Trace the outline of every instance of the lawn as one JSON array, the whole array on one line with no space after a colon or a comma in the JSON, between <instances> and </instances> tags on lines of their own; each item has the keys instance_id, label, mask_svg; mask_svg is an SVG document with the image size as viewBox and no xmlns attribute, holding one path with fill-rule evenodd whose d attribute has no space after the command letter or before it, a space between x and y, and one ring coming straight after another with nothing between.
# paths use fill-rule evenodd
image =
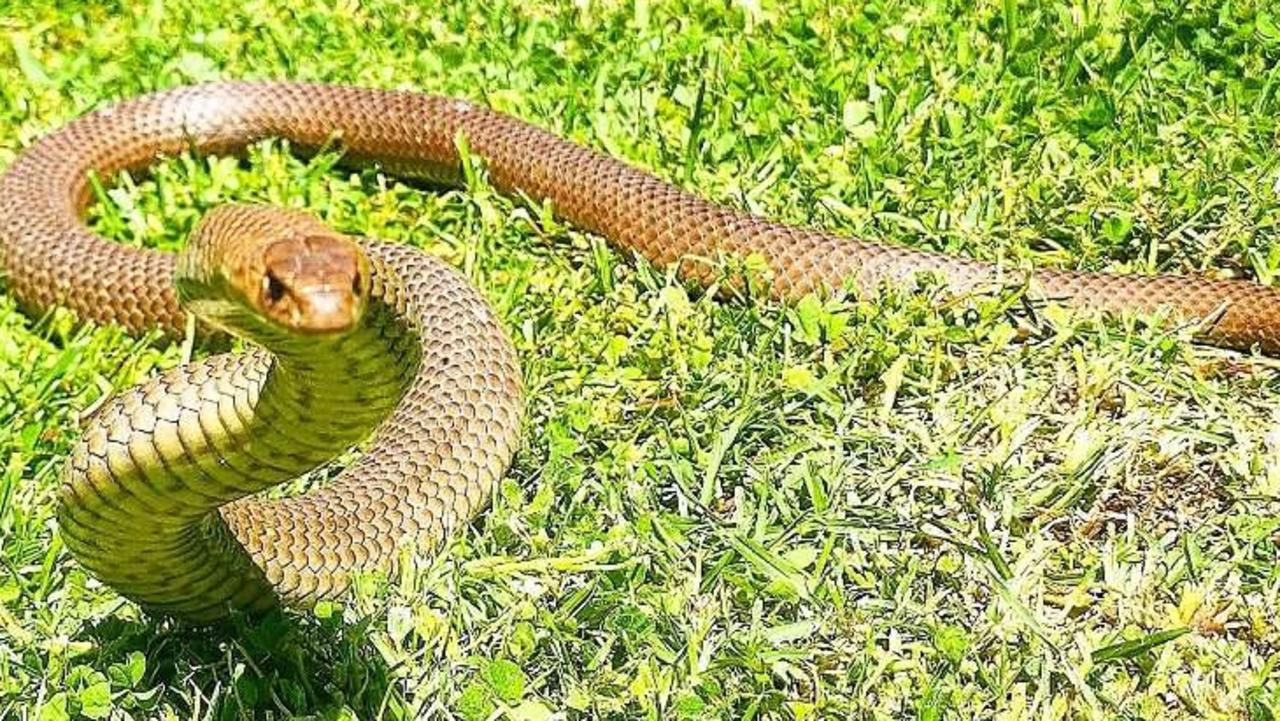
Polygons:
<instances>
[{"instance_id":1,"label":"lawn","mask_svg":"<svg viewBox=\"0 0 1280 721\"><path fill-rule=\"evenodd\" d=\"M342 230L417 245L460 266L493 302L518 348L529 394L523 444L491 507L437 556L388 579L367 578L348 601L200 630L149 617L83 572L59 543L53 516L57 473L85 410L105 395L182 361L182 348L160 348L110 328L77 328L64 316L31 320L0 295L0 717L20 719L450 718L841 719L1273 719L1280 711L1280 520L1280 362L1192 345L1189 330L1154 318L1082 319L1048 306L1027 314L1017 293L947 303L932 285L873 297L809 298L794 304L713 298L551 219L547 209L497 195L479 167L467 189L439 192L336 168L333 155L299 161L280 143L260 144L246 161L188 156L164 162L150 178L107 180L90 215L95 228L120 242L175 247L204 210L233 199L308 208ZM1264 0L923 0L670 3L647 1L435 3L193 0L103 3L0 0L0 169L28 142L83 112L140 92L215 78L297 78L416 89L474 99L628 160L700 194L774 218L882 241L1025 265L1257 278L1268 283L1279 274L1280 15Z\"/></svg>"}]
</instances>

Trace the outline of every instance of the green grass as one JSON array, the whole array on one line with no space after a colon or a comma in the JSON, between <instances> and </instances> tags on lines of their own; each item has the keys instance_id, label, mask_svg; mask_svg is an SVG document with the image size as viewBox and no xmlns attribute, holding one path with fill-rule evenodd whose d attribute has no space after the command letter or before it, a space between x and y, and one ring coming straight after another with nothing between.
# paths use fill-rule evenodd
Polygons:
<instances>
[{"instance_id":1,"label":"green grass","mask_svg":"<svg viewBox=\"0 0 1280 721\"><path fill-rule=\"evenodd\" d=\"M209 632L150 619L79 569L56 539L52 491L83 408L181 357L106 329L75 329L62 317L33 322L0 297L0 718L454 718L997 719L1274 718L1279 711L1280 384L1276 362L1191 346L1187 330L1129 319L1096 323L1048 309L1029 321L1010 316L1017 295L947 305L932 291L794 304L716 302L485 186L438 193L334 169L332 156L304 162L267 143L247 163L194 157L166 162L151 180L115 183L92 213L96 228L119 241L174 246L206 208L235 198L309 208L341 229L418 245L464 268L497 307L519 349L530 398L523 446L493 505L440 556L383 583L372 578L351 601ZM627 159L707 196L776 218L894 243L1043 266L1273 278L1279 271L1280 15L1264 0L923 0L675 3L635 2L333 3L204 0L91 4L0 1L0 168L31 139L94 107L149 90L210 78L287 77L416 89L473 98Z\"/></svg>"}]
</instances>

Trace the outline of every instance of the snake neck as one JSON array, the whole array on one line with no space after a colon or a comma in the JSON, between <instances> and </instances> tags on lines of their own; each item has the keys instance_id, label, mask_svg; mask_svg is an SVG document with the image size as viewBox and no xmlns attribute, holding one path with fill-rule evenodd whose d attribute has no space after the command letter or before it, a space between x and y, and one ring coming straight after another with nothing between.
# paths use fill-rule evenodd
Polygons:
<instances>
[{"instance_id":1,"label":"snake neck","mask_svg":"<svg viewBox=\"0 0 1280 721\"><path fill-rule=\"evenodd\" d=\"M366 438L393 410L410 384L420 360L416 335L384 302L374 301L366 313L364 322L350 333L334 339L316 339L283 334L278 338L259 339L272 357L253 414L253 427L244 430L263 450L274 449L260 461L279 464L281 459L292 459L285 471L295 475L309 470ZM275 481L264 480L256 490L275 485Z\"/></svg>"}]
</instances>

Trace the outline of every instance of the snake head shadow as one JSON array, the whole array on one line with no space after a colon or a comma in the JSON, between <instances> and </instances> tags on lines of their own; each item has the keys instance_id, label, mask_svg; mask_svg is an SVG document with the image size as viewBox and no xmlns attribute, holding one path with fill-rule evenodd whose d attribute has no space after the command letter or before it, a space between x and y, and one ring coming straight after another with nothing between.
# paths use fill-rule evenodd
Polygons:
<instances>
[{"instance_id":1,"label":"snake head shadow","mask_svg":"<svg viewBox=\"0 0 1280 721\"><path fill-rule=\"evenodd\" d=\"M194 230L176 265L175 280L182 301L202 320L234 334L260 341L282 332L295 336L340 336L359 326L367 304L371 277L369 260L355 239L332 230L308 214L276 208L238 206L230 213L228 207L211 210Z\"/></svg>"}]
</instances>

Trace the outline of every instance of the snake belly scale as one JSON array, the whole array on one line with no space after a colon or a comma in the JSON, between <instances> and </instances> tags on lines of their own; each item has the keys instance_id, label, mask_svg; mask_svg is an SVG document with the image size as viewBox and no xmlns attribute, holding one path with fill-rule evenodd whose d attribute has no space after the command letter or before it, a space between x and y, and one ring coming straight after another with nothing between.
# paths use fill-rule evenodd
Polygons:
<instances>
[{"instance_id":1,"label":"snake belly scale","mask_svg":"<svg viewBox=\"0 0 1280 721\"><path fill-rule=\"evenodd\" d=\"M959 294L1025 280L1029 297L1105 311L1168 314L1200 324L1199 339L1216 345L1280 353L1280 293L1258 284L1174 276L1139 277L1047 270L1022 277L978 261L841 237L816 229L783 225L705 200L639 169L468 101L406 92L287 82L229 82L177 88L133 99L86 115L24 149L0 179L0 265L9 293L34 312L62 305L86 320L182 336L189 311L207 328L226 330L256 342L260 351L211 357L170 371L114 398L98 412L66 464L57 513L68 548L87 569L151 610L195 620L214 620L234 608L258 610L281 602L302 605L342 593L354 573L389 567L407 544L430 548L483 507L518 446L523 404L516 353L481 295L444 263L409 248L341 235L299 211L229 205L206 215L179 256L114 244L96 236L83 222L91 178L144 169L158 157L181 152L234 153L263 138L285 138L302 153L335 146L349 165L377 164L392 174L456 185L462 177L458 137L484 162L497 189L550 204L560 218L696 282L712 280L717 256L759 255L769 265L773 295L784 300L850 283L865 293L928 270ZM363 454L322 488L297 497L267 500L258 492L327 463L373 433Z\"/></svg>"}]
</instances>

